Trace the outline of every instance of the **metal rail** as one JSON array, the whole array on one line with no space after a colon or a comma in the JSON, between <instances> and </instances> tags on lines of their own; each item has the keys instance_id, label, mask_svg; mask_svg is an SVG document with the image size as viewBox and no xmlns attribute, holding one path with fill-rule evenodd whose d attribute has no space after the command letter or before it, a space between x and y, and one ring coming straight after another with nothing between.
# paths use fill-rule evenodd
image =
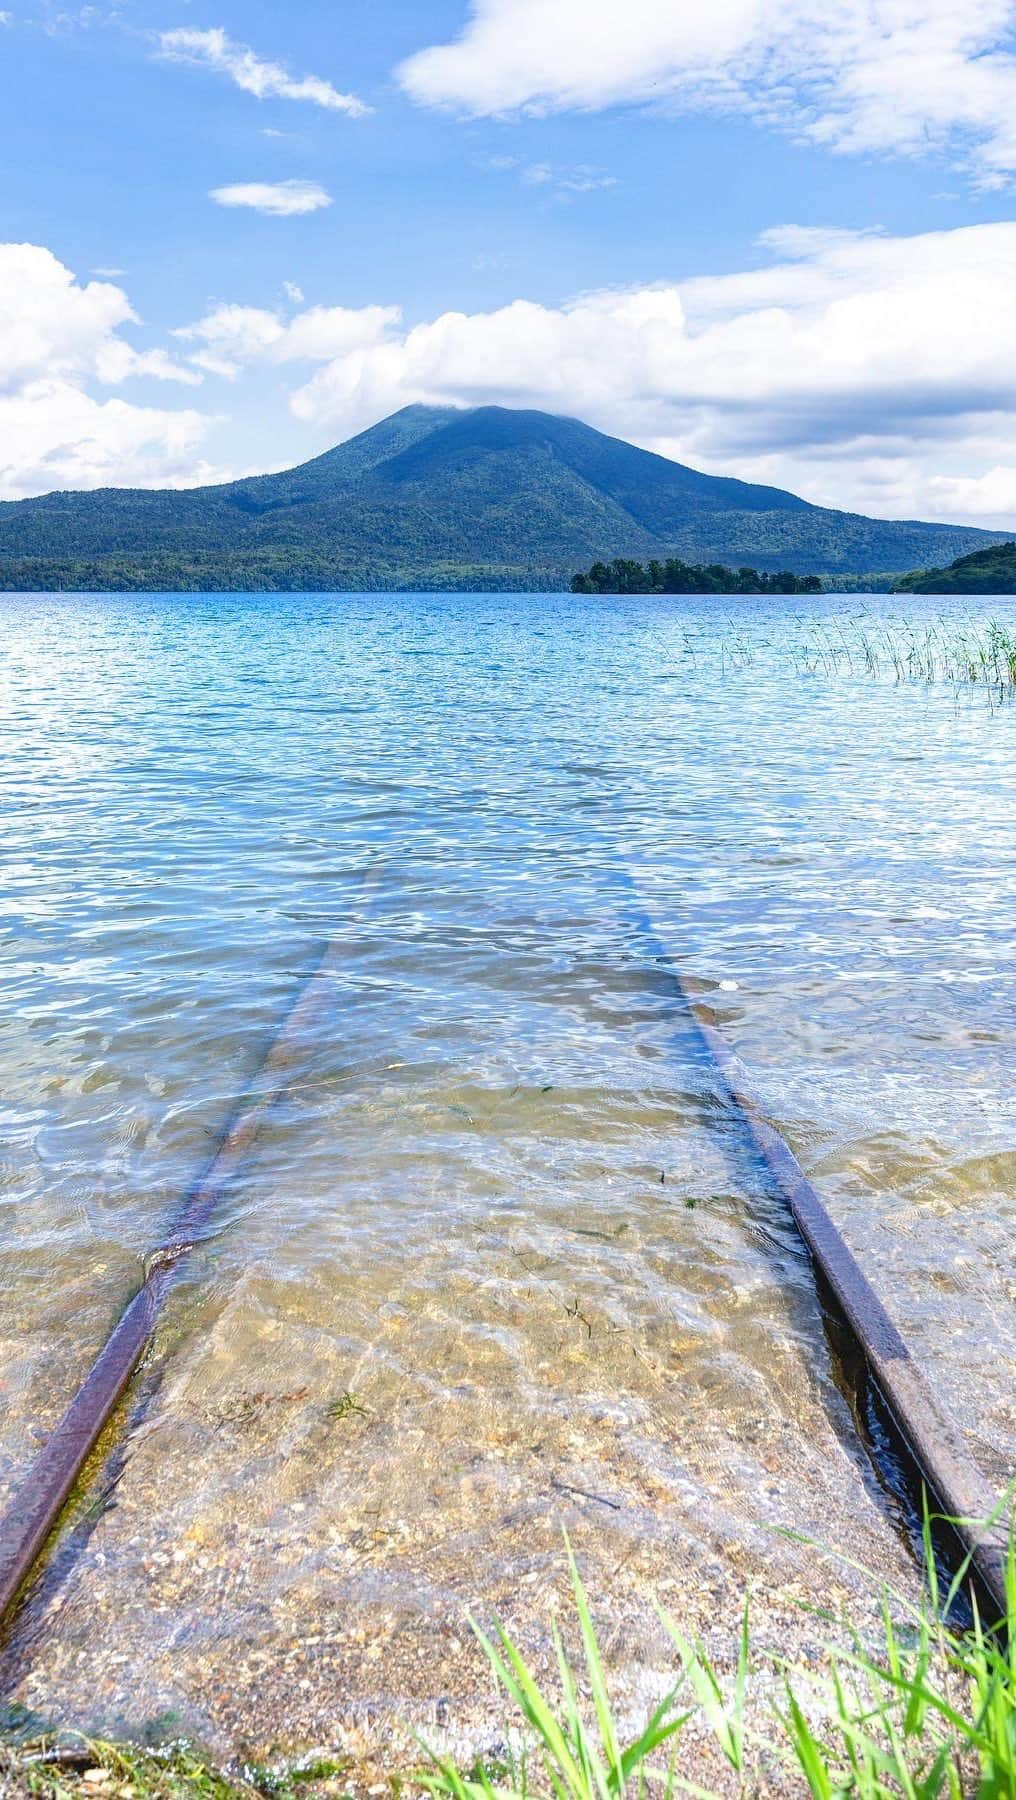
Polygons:
<instances>
[{"instance_id":1,"label":"metal rail","mask_svg":"<svg viewBox=\"0 0 1016 1800\"><path fill-rule=\"evenodd\" d=\"M997 1522L998 1501L972 1461L957 1426L940 1404L908 1347L782 1136L771 1124L742 1064L713 1024L683 975L670 963L669 970L726 1093L787 1204L809 1253L834 1294L899 1432L929 1490L960 1538L980 1585L1003 1619L1006 1614L1007 1537ZM301 988L266 1054L255 1083L256 1095L235 1109L207 1169L185 1197L168 1238L147 1258L144 1282L127 1307L49 1440L36 1458L0 1522L0 1624L10 1613L48 1540L62 1510L153 1335L166 1300L190 1251L206 1230L266 1116L286 1086L300 1043L322 1000L325 978L338 956L338 945L331 943Z\"/></svg>"},{"instance_id":2,"label":"metal rail","mask_svg":"<svg viewBox=\"0 0 1016 1800\"><path fill-rule=\"evenodd\" d=\"M815 1266L826 1280L861 1352L902 1440L935 1503L950 1522L999 1621L1007 1618L1006 1572L1009 1548L1008 1535L998 1521L1001 1503L971 1459L960 1430L936 1396L917 1361L782 1135L774 1128L742 1062L708 1018L700 1000L677 967L669 969L728 1098L741 1117L754 1146L788 1206Z\"/></svg>"},{"instance_id":3,"label":"metal rail","mask_svg":"<svg viewBox=\"0 0 1016 1800\"><path fill-rule=\"evenodd\" d=\"M304 1036L324 996L325 979L338 957L338 943L330 943L303 984L271 1043L252 1085L253 1097L241 1102L232 1114L206 1170L185 1196L168 1237L146 1258L144 1282L130 1302L57 1426L29 1469L0 1521L0 1625L10 1612L45 1545L70 1494L153 1335L165 1303L189 1253L205 1233L223 1199L229 1183L249 1151L266 1116L284 1090Z\"/></svg>"}]
</instances>

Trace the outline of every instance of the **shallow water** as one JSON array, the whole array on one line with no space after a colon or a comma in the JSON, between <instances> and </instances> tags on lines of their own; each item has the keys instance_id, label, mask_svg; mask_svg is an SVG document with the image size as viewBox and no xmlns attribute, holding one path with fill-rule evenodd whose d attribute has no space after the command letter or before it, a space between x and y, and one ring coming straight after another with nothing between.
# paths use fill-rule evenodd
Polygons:
<instances>
[{"instance_id":1,"label":"shallow water","mask_svg":"<svg viewBox=\"0 0 1016 1800\"><path fill-rule=\"evenodd\" d=\"M561 1576L560 1525L572 1529L634 1705L657 1677L647 1585L719 1632L745 1577L760 1586L763 1630L797 1643L789 1601L813 1582L808 1554L770 1535L787 1524L913 1581L893 1510L873 1480L833 1361L806 1261L713 1089L666 970L670 956L703 985L772 1110L998 1486L1016 1469L1016 1124L1011 1086L1016 915L1016 710L975 690L801 671L809 621L898 614L887 597L743 602L733 622L701 600L320 596L9 597L0 602L4 1009L0 1024L1 1484L5 1495L68 1399L259 1063L322 942L340 950L287 1091L166 1311L112 1502L51 1572L6 1661L7 1690L46 1716L136 1729L162 1713L224 1745L336 1741L372 1753L400 1716L482 1738L485 1689L462 1618L491 1603L537 1640ZM952 615L1006 616L1007 601L965 602ZM949 603L907 597L908 616L950 616Z\"/></svg>"}]
</instances>

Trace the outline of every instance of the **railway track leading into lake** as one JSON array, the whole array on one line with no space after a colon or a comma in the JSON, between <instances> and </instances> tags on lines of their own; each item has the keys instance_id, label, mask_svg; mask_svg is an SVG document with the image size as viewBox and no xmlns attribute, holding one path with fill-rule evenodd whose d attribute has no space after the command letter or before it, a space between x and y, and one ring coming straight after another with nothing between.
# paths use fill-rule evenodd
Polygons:
<instances>
[{"instance_id":1,"label":"railway track leading into lake","mask_svg":"<svg viewBox=\"0 0 1016 1800\"><path fill-rule=\"evenodd\" d=\"M786 1203L809 1254L867 1368L920 1481L956 1534L988 1621L1005 1619L1008 1538L999 1520L1000 1503L972 1461L959 1430L937 1398L914 1357L784 1138L770 1122L743 1066L715 1026L700 997L667 955L655 959L665 965L719 1078L726 1101L736 1110L776 1190ZM146 1262L143 1280L61 1419L23 1479L0 1522L0 1626L9 1623L59 1523L62 1512L153 1337L166 1302L192 1249L204 1238L271 1108L282 1094L325 999L339 948L333 941L302 984L268 1050L249 1095L232 1113L210 1163L183 1199L170 1232Z\"/></svg>"}]
</instances>

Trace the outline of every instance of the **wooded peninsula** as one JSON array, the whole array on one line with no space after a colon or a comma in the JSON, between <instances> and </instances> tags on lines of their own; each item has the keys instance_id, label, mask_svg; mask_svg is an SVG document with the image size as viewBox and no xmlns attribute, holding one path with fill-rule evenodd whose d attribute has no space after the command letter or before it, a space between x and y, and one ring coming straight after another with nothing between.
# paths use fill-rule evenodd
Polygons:
<instances>
[{"instance_id":1,"label":"wooded peninsula","mask_svg":"<svg viewBox=\"0 0 1016 1800\"><path fill-rule=\"evenodd\" d=\"M718 563L690 564L677 557L652 561L644 565L631 559L616 559L610 563L596 562L587 572L575 574L571 583L571 592L579 594L647 595L700 594L814 594L822 591L823 583L818 575L798 576L789 571L767 573L747 566L734 569Z\"/></svg>"}]
</instances>

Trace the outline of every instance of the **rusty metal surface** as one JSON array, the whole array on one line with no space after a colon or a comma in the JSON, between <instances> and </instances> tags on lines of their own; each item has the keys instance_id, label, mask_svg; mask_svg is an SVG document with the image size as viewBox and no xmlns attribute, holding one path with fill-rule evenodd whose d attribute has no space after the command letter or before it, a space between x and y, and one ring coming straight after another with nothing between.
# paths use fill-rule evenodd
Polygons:
<instances>
[{"instance_id":1,"label":"rusty metal surface","mask_svg":"<svg viewBox=\"0 0 1016 1800\"><path fill-rule=\"evenodd\" d=\"M773 1126L743 1064L706 1015L700 999L677 970L672 970L695 1026L719 1074L728 1099L739 1110L752 1141L789 1208L810 1255L827 1282L862 1353L894 1421L933 1500L951 1522L991 1605L1003 1619L1007 1611L1005 1575L1009 1538L997 1518L1000 1502L971 1459L959 1428L938 1399L907 1344L781 1134Z\"/></svg>"},{"instance_id":2,"label":"rusty metal surface","mask_svg":"<svg viewBox=\"0 0 1016 1800\"><path fill-rule=\"evenodd\" d=\"M333 942L325 950L304 982L266 1053L247 1099L234 1110L206 1170L184 1197L169 1234L146 1259L144 1283L131 1300L54 1431L29 1468L0 1522L0 1624L9 1616L76 1483L153 1336L165 1301L192 1248L203 1237L244 1157L249 1153L264 1119L285 1088L302 1043L325 996L325 978L340 952Z\"/></svg>"},{"instance_id":3,"label":"rusty metal surface","mask_svg":"<svg viewBox=\"0 0 1016 1800\"><path fill-rule=\"evenodd\" d=\"M152 1338L164 1303L191 1248L205 1233L268 1112L283 1091L326 991L323 979L339 954L333 943L304 983L272 1042L247 1100L235 1110L205 1171L185 1196L168 1235L146 1260L144 1285L134 1295L57 1427L29 1469L0 1524L0 1621L10 1612L47 1541L74 1486ZM784 1196L804 1241L832 1291L920 1473L944 1514L961 1522L957 1528L987 1595L1004 1613L1006 1540L1002 1527L982 1525L997 1508L997 1499L970 1459L961 1434L936 1397L908 1347L782 1136L772 1125L740 1061L706 1015L699 999L676 971L672 970L699 1034L780 1193Z\"/></svg>"}]
</instances>

